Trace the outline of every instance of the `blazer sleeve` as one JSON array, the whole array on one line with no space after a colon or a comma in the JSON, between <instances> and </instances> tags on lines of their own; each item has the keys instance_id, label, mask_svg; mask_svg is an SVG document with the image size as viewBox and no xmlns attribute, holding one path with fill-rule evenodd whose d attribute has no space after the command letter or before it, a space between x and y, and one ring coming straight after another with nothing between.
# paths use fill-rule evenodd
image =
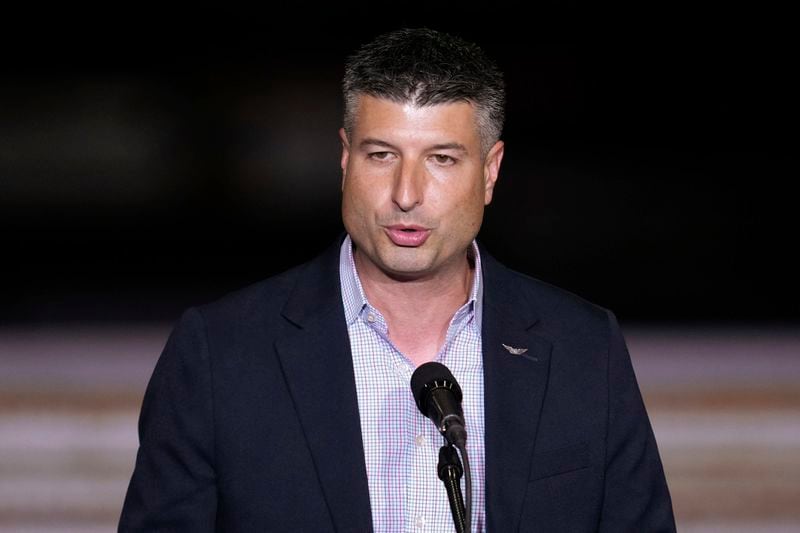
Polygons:
<instances>
[{"instance_id":1,"label":"blazer sleeve","mask_svg":"<svg viewBox=\"0 0 800 533\"><path fill-rule=\"evenodd\" d=\"M610 334L608 369L608 416L604 499L599 531L611 533L630 532L672 532L676 530L670 496L654 436L636 380L630 357L617 321L613 314L609 312Z\"/></svg>"},{"instance_id":2,"label":"blazer sleeve","mask_svg":"<svg viewBox=\"0 0 800 533\"><path fill-rule=\"evenodd\" d=\"M139 421L139 448L133 473L122 510L119 526L119 532L160 531L189 531L198 533L214 531L217 505L217 495L214 466L213 408L211 367L204 320L197 309L189 309L184 314L171 334L159 359L146 390Z\"/></svg>"}]
</instances>

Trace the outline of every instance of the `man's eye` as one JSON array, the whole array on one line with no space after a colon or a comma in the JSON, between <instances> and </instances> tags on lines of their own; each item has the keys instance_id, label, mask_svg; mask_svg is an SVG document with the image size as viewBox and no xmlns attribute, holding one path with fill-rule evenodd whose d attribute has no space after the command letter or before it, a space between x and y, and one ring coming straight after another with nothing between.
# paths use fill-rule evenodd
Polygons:
<instances>
[{"instance_id":1,"label":"man's eye","mask_svg":"<svg viewBox=\"0 0 800 533\"><path fill-rule=\"evenodd\" d=\"M386 151L382 151L380 152L375 152L369 153L368 157L371 159L375 160L384 161L390 159L391 153L391 152Z\"/></svg>"},{"instance_id":2,"label":"man's eye","mask_svg":"<svg viewBox=\"0 0 800 533\"><path fill-rule=\"evenodd\" d=\"M447 155L441 154L436 154L433 156L435 163L442 165L450 165L454 164L456 160L452 157Z\"/></svg>"}]
</instances>

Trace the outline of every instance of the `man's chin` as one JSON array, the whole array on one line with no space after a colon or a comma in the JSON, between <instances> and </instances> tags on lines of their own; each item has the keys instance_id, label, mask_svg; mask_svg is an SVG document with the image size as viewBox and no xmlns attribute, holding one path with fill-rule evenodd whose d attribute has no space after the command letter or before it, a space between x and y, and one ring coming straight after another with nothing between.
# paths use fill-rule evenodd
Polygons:
<instances>
[{"instance_id":1,"label":"man's chin","mask_svg":"<svg viewBox=\"0 0 800 533\"><path fill-rule=\"evenodd\" d=\"M381 268L387 276L399 281L411 281L425 277L431 273L431 266L430 261L426 261L421 257L410 258L406 257L391 257L382 262Z\"/></svg>"},{"instance_id":2,"label":"man's chin","mask_svg":"<svg viewBox=\"0 0 800 533\"><path fill-rule=\"evenodd\" d=\"M413 267L406 265L399 266L397 265L391 265L383 269L385 274L392 279L399 281L412 281L426 277L429 273L429 268Z\"/></svg>"}]
</instances>

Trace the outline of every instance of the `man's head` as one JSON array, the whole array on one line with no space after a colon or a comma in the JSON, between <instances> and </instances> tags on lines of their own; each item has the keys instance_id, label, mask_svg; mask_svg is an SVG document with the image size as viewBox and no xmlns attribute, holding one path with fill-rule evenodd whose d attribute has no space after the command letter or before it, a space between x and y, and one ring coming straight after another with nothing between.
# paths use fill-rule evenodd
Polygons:
<instances>
[{"instance_id":1,"label":"man's head","mask_svg":"<svg viewBox=\"0 0 800 533\"><path fill-rule=\"evenodd\" d=\"M500 139L505 115L505 93L503 76L495 63L476 45L453 36L427 29L402 29L380 36L357 51L347 62L343 82L345 110L344 117L344 129L349 138L355 123L359 96L364 95L387 99L399 103L412 103L419 107L463 101L472 103L476 110L476 116L484 154Z\"/></svg>"},{"instance_id":2,"label":"man's head","mask_svg":"<svg viewBox=\"0 0 800 533\"><path fill-rule=\"evenodd\" d=\"M361 275L408 280L427 279L465 272L468 247L480 229L485 205L490 203L503 154L503 142L499 140L503 117L503 87L501 74L476 46L429 30L403 30L382 36L361 49L348 63L344 83L346 104L345 127L339 131L343 147L342 158L343 222L355 245Z\"/></svg>"}]
</instances>

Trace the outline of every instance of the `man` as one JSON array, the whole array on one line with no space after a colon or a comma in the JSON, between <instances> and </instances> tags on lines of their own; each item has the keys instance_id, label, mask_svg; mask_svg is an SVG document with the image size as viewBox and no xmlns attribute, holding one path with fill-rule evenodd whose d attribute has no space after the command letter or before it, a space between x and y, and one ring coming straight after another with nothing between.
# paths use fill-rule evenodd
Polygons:
<instances>
[{"instance_id":1,"label":"man","mask_svg":"<svg viewBox=\"0 0 800 533\"><path fill-rule=\"evenodd\" d=\"M380 37L349 59L344 80L345 118L342 131L342 212L346 234L314 261L184 314L170 338L151 379L142 408L139 453L120 522L120 531L453 531L445 490L436 475L437 454L442 441L435 427L416 409L408 383L415 366L434 359L447 365L461 384L474 486L472 521L474 531L579 531L638 532L674 531L671 504L656 446L621 333L613 315L570 294L504 268L475 242L485 207L491 200L502 160L503 78L495 65L475 46L430 30L401 30Z\"/></svg>"}]
</instances>

